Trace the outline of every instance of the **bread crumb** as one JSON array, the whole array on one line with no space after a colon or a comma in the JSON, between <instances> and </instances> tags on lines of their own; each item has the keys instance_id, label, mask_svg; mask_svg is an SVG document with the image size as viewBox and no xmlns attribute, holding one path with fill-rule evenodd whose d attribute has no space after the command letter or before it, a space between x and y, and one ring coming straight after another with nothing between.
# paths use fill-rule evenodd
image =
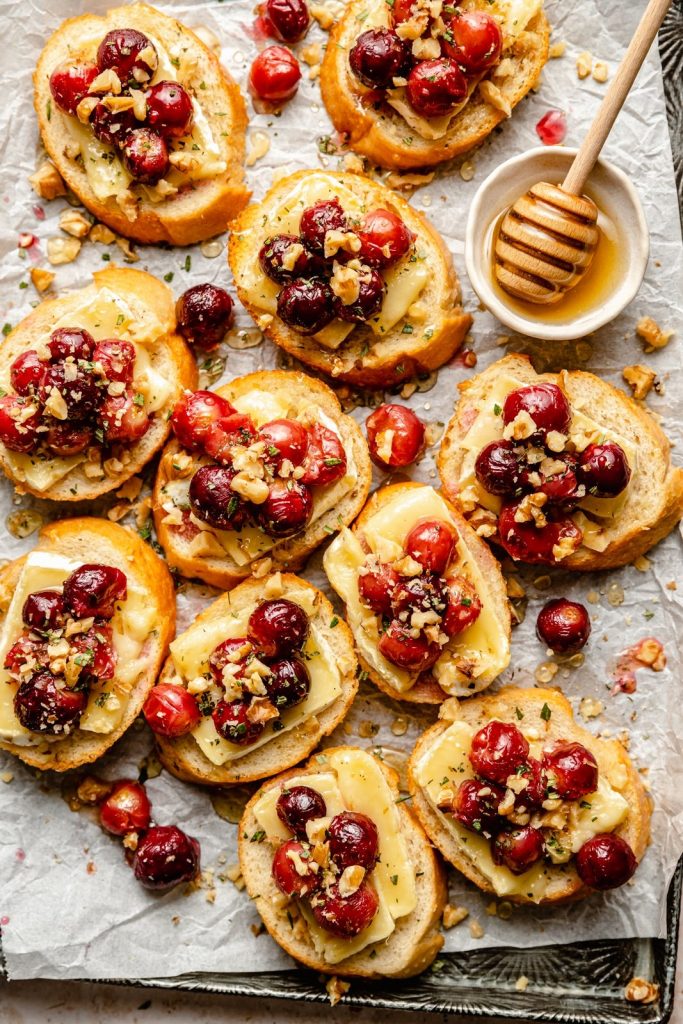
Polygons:
<instances>
[{"instance_id":1,"label":"bread crumb","mask_svg":"<svg viewBox=\"0 0 683 1024\"><path fill-rule=\"evenodd\" d=\"M580 702L579 708L579 712L582 718L586 721L600 716L604 710L604 705L602 701L589 697L583 697Z\"/></svg>"},{"instance_id":2,"label":"bread crumb","mask_svg":"<svg viewBox=\"0 0 683 1024\"><path fill-rule=\"evenodd\" d=\"M5 784L9 784L13 781L14 777L13 773L10 771L4 771L0 776L0 780Z\"/></svg>"},{"instance_id":3,"label":"bread crumb","mask_svg":"<svg viewBox=\"0 0 683 1024\"><path fill-rule=\"evenodd\" d=\"M509 598L517 600L526 596L526 591L525 589L516 577L512 576L506 578L506 584L507 594Z\"/></svg>"},{"instance_id":4,"label":"bread crumb","mask_svg":"<svg viewBox=\"0 0 683 1024\"><path fill-rule=\"evenodd\" d=\"M442 925L444 929L448 930L465 920L469 915L469 910L461 906L454 906L447 902L442 915Z\"/></svg>"},{"instance_id":5,"label":"bread crumb","mask_svg":"<svg viewBox=\"0 0 683 1024\"><path fill-rule=\"evenodd\" d=\"M55 278L56 274L43 268L33 267L30 271L30 277L33 284L37 291L41 294L48 290Z\"/></svg>"},{"instance_id":6,"label":"bread crumb","mask_svg":"<svg viewBox=\"0 0 683 1024\"><path fill-rule=\"evenodd\" d=\"M325 984L325 988L328 995L331 1007L337 1005L345 994L350 990L350 982L342 980L336 976L332 976Z\"/></svg>"},{"instance_id":7,"label":"bread crumb","mask_svg":"<svg viewBox=\"0 0 683 1024\"><path fill-rule=\"evenodd\" d=\"M362 158L357 155L357 154L349 152L344 155L342 162L344 171L361 174L364 173L364 164Z\"/></svg>"},{"instance_id":8,"label":"bread crumb","mask_svg":"<svg viewBox=\"0 0 683 1024\"><path fill-rule=\"evenodd\" d=\"M648 1004L657 1000L659 996L659 985L638 977L634 977L625 988L624 995L627 1001L638 1002L644 1004Z\"/></svg>"},{"instance_id":9,"label":"bread crumb","mask_svg":"<svg viewBox=\"0 0 683 1024\"><path fill-rule=\"evenodd\" d=\"M506 117L510 117L512 110L509 98L501 92L501 90L488 79L483 79L479 84L478 88L482 97L487 104L503 113Z\"/></svg>"},{"instance_id":10,"label":"bread crumb","mask_svg":"<svg viewBox=\"0 0 683 1024\"><path fill-rule=\"evenodd\" d=\"M677 589L677 584L675 580L672 580L666 583L666 589L667 589L671 591L676 591Z\"/></svg>"},{"instance_id":11,"label":"bread crumb","mask_svg":"<svg viewBox=\"0 0 683 1024\"><path fill-rule=\"evenodd\" d=\"M226 866L225 874L229 880L233 883L238 890L241 891L245 888L245 884L239 863L236 863Z\"/></svg>"},{"instance_id":12,"label":"bread crumb","mask_svg":"<svg viewBox=\"0 0 683 1024\"><path fill-rule=\"evenodd\" d=\"M471 919L469 923L469 928L471 937L475 939L479 939L483 937L485 933L484 929L480 923L475 919Z\"/></svg>"},{"instance_id":13,"label":"bread crumb","mask_svg":"<svg viewBox=\"0 0 683 1024\"><path fill-rule=\"evenodd\" d=\"M622 376L631 389L634 398L638 400L644 400L652 388L656 379L656 375L653 370L640 364L634 364L623 369Z\"/></svg>"},{"instance_id":14,"label":"bread crumb","mask_svg":"<svg viewBox=\"0 0 683 1024\"><path fill-rule=\"evenodd\" d=\"M647 352L665 347L669 342L673 336L673 330L662 329L656 321L650 317L642 317L638 322L636 326L636 334L645 344L645 351Z\"/></svg>"},{"instance_id":15,"label":"bread crumb","mask_svg":"<svg viewBox=\"0 0 683 1024\"><path fill-rule=\"evenodd\" d=\"M593 65L593 59L591 54L587 51L583 51L577 56L576 63L577 74L580 80L587 78L591 74Z\"/></svg>"},{"instance_id":16,"label":"bread crumb","mask_svg":"<svg viewBox=\"0 0 683 1024\"><path fill-rule=\"evenodd\" d=\"M401 174L397 172L391 172L387 177L385 182L388 187L400 191L411 192L418 188L428 185L434 178L436 172L417 173L419 172Z\"/></svg>"},{"instance_id":17,"label":"bread crumb","mask_svg":"<svg viewBox=\"0 0 683 1024\"><path fill-rule=\"evenodd\" d=\"M379 730L379 725L368 720L363 720L359 723L358 730L358 735L362 738L370 738L376 735Z\"/></svg>"},{"instance_id":18,"label":"bread crumb","mask_svg":"<svg viewBox=\"0 0 683 1024\"><path fill-rule=\"evenodd\" d=\"M562 57L565 53L566 49L566 45L565 41L558 41L551 43L549 48L548 55L550 59L556 59Z\"/></svg>"},{"instance_id":19,"label":"bread crumb","mask_svg":"<svg viewBox=\"0 0 683 1024\"><path fill-rule=\"evenodd\" d=\"M632 564L637 571L645 573L651 568L651 562L645 555L641 555L636 558Z\"/></svg>"},{"instance_id":20,"label":"bread crumb","mask_svg":"<svg viewBox=\"0 0 683 1024\"><path fill-rule=\"evenodd\" d=\"M524 992L527 990L529 983L529 978L521 974L515 982L515 987L516 991L520 992Z\"/></svg>"}]
</instances>

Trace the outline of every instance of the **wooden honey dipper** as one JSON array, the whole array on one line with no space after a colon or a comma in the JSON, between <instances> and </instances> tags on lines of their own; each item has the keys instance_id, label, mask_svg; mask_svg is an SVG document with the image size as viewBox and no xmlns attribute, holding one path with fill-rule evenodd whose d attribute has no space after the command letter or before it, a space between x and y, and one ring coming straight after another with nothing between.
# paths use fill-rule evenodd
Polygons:
<instances>
[{"instance_id":1,"label":"wooden honey dipper","mask_svg":"<svg viewBox=\"0 0 683 1024\"><path fill-rule=\"evenodd\" d=\"M576 285L590 267L600 236L597 206L588 196L581 194L617 116L621 109L670 5L671 0L650 0L595 118L562 184L558 185L541 182L535 185L507 211L499 229L495 247L495 276L500 286L510 294L535 304L551 304L560 301L565 293Z\"/></svg>"}]
</instances>

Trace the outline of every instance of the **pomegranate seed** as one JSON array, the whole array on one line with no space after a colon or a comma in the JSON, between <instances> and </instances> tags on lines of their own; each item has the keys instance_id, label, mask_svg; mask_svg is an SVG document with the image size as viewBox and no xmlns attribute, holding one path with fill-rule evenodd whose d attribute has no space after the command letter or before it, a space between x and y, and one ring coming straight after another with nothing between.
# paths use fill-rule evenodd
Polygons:
<instances>
[{"instance_id":1,"label":"pomegranate seed","mask_svg":"<svg viewBox=\"0 0 683 1024\"><path fill-rule=\"evenodd\" d=\"M555 109L551 109L545 114L541 118L536 125L536 131L542 143L547 146L558 145L564 141L567 131L567 126L566 115L561 110Z\"/></svg>"}]
</instances>

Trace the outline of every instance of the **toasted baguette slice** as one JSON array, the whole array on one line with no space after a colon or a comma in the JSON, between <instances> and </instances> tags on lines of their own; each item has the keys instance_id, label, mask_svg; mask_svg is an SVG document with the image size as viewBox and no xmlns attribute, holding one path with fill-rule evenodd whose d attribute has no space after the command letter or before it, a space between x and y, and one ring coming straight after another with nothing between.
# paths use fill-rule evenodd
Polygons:
<instances>
[{"instance_id":1,"label":"toasted baguette slice","mask_svg":"<svg viewBox=\"0 0 683 1024\"><path fill-rule=\"evenodd\" d=\"M332 748L312 757L306 765L285 773L265 783L247 804L239 828L239 861L246 888L272 938L290 955L305 966L322 973L365 978L408 978L420 973L430 965L443 945L443 937L438 930L447 895L444 872L421 828L404 802L396 803L402 835L407 847L410 867L414 870L417 904L413 912L396 920L395 929L386 940L374 943L335 964L329 964L315 948L304 918L297 915L293 902L286 904L273 879L271 870L274 847L267 841L251 841L258 828L253 808L264 793L272 789L281 789L294 777L328 771L327 755L358 748ZM392 768L377 760L395 800L399 798L398 775Z\"/></svg>"},{"instance_id":2,"label":"toasted baguette slice","mask_svg":"<svg viewBox=\"0 0 683 1024\"><path fill-rule=\"evenodd\" d=\"M501 645L495 668L467 679L465 652L454 652L454 660L463 673L463 678L450 693L464 697L489 685L509 663L510 615L505 582L498 563L485 543L477 536L458 511L440 495L436 495L445 506L471 565L469 569L458 563L452 571L472 580L473 568L479 572L486 587L486 602ZM438 683L431 670L417 675L411 688L403 690L392 684L392 665L377 653L371 655L366 647L373 642L369 633L353 613L351 606L347 604L347 617L352 627L361 665L372 681L385 693L394 699L420 704L441 704L449 695ZM417 482L405 482L384 487L374 493L353 525L352 532L365 545L364 533L372 517L398 498L409 498L421 489L433 496L433 489ZM343 589L335 571L335 552L344 540L341 535L325 553L324 566L331 584L344 600ZM401 517L399 511L395 520L400 523L402 539L421 518L439 518L431 513L411 519L408 515Z\"/></svg>"},{"instance_id":3,"label":"toasted baguette slice","mask_svg":"<svg viewBox=\"0 0 683 1024\"><path fill-rule=\"evenodd\" d=\"M349 53L361 33L372 27L390 24L384 0L351 0L343 16L332 29L320 73L322 98L335 128L346 137L351 148L380 166L400 170L431 166L465 153L482 143L537 83L548 56L550 27L542 9L537 13L517 40L508 40L499 63L483 79L486 85L483 89L477 80L467 102L451 121L445 134L438 138L426 138L408 124L402 115L385 102L367 102L365 98L370 91L357 80L349 67ZM487 97L485 89L495 85L495 90ZM504 68L509 72L503 77L495 71Z\"/></svg>"},{"instance_id":4,"label":"toasted baguette slice","mask_svg":"<svg viewBox=\"0 0 683 1024\"><path fill-rule=\"evenodd\" d=\"M342 526L353 521L366 500L371 480L371 466L366 442L356 422L342 413L340 404L334 393L327 385L300 372L260 371L238 378L217 389L217 393L240 407L240 402L253 392L266 393L283 401L293 417L311 402L335 423L349 460L355 467L356 479L349 491L332 507L310 523L303 533L278 541L267 553L271 569L295 571L300 568L314 549ZM193 535L172 526L168 521L166 487L174 476L173 461L180 448L175 438L168 443L160 462L154 488L153 511L158 538L171 565L187 577L199 578L212 585L229 589L250 576L258 558L239 566L228 553L209 552L201 556L193 553ZM264 412L265 419L256 421L257 426L275 417Z\"/></svg>"},{"instance_id":5,"label":"toasted baguette slice","mask_svg":"<svg viewBox=\"0 0 683 1024\"><path fill-rule=\"evenodd\" d=\"M241 784L270 777L298 763L311 753L323 737L329 735L345 717L358 689L358 667L351 634L345 622L339 620L331 627L335 619L333 607L323 593L305 581L291 574L277 574L269 578L246 580L228 594L222 595L199 616L182 637L196 636L201 645L202 633L210 633L212 639L205 653L207 659L214 645L215 626L224 622L227 628L236 615L250 612L266 597L296 600L295 593L303 589L310 594L314 613L309 616L312 627L322 634L332 654L340 675L341 691L332 704L307 718L289 730L272 734L268 742L250 752L248 746L238 759L217 765L207 758L191 734L175 739L157 736L160 758L167 769L181 779L206 785L224 786ZM163 668L160 682L178 680L180 674L171 652Z\"/></svg>"},{"instance_id":6,"label":"toasted baguette slice","mask_svg":"<svg viewBox=\"0 0 683 1024\"><path fill-rule=\"evenodd\" d=\"M88 14L66 20L45 44L34 73L34 102L43 143L65 181L87 208L101 221L125 237L146 244L165 242L180 246L189 245L225 231L227 223L247 204L250 192L244 183L243 168L247 117L245 103L237 84L208 47L188 28L174 18L147 4L136 3L112 9L103 16ZM113 28L132 28L142 32L167 53L166 71L160 65L152 82L172 78L180 83L198 103L209 127L216 153L214 160L225 168L210 177L192 181L184 174L177 192L162 199L156 187L154 203L143 185L125 189L127 177L123 180L120 194L98 199L82 161L71 154L79 152L67 122L73 119L59 110L51 97L49 81L53 69L66 60L81 59L94 61L100 40ZM105 159L117 150L92 138L98 150L94 159Z\"/></svg>"},{"instance_id":7,"label":"toasted baguette slice","mask_svg":"<svg viewBox=\"0 0 683 1024\"><path fill-rule=\"evenodd\" d=\"M0 382L7 393L14 391L10 382L10 366L19 354L46 343L56 324L62 322L69 327L86 327L97 341L113 337L129 340L143 339L153 343L144 345L152 367L169 386L169 393L162 406L153 414L151 425L141 440L125 448L125 462L121 459L119 469L111 460L101 475L89 475L85 470L86 456L63 476L43 489L31 485L24 477L16 459L0 443L0 467L21 493L29 492L37 497L60 501L90 500L115 490L144 467L164 444L170 432L169 413L183 390L197 385L197 368L189 349L176 330L173 296L168 286L144 271L112 266L93 274L93 284L60 297L42 302L0 343ZM113 328L103 318L101 324L79 320L78 309L94 302L102 292L109 297L102 300L108 309L112 302L112 294L131 310L132 321Z\"/></svg>"},{"instance_id":8,"label":"toasted baguette slice","mask_svg":"<svg viewBox=\"0 0 683 1024\"><path fill-rule=\"evenodd\" d=\"M467 517L472 516L472 507L463 501L459 486L465 453L461 442L477 418L479 408L486 404L492 391L503 376L511 377L525 384L544 381L559 384L573 408L580 409L617 441L621 437L637 450L638 462L631 479L623 508L613 520L602 520L599 539L605 550L593 550L583 545L559 563L563 568L581 571L601 570L625 565L646 552L670 532L683 515L683 469L670 465L670 442L649 412L619 389L592 374L581 371L537 374L527 355L511 354L493 364L482 372L459 385L461 395L455 414L447 426L438 457L438 467L445 493L455 504L464 509Z\"/></svg>"},{"instance_id":9,"label":"toasted baguette slice","mask_svg":"<svg viewBox=\"0 0 683 1024\"><path fill-rule=\"evenodd\" d=\"M447 720L439 721L427 730L418 741L408 763L408 777L413 809L431 840L447 860L484 892L496 894L491 882L477 867L476 858L467 855L467 847L447 826L441 813L436 810L418 782L419 762L454 721L464 721L476 732L493 719L513 723L523 732L529 727L529 739L541 737L544 746L560 740L581 743L592 752L598 763L599 772L628 803L628 814L614 831L630 845L638 862L643 859L650 837L651 804L638 773L619 741L598 738L575 723L570 703L558 689L527 689L509 686L494 694L479 696L455 705L455 700L449 703ZM504 897L514 903L539 904L559 903L585 897L593 892L580 881L573 859L566 865L549 864L545 873L546 887L542 898L531 898L524 892L506 893Z\"/></svg>"},{"instance_id":10,"label":"toasted baguette slice","mask_svg":"<svg viewBox=\"0 0 683 1024\"><path fill-rule=\"evenodd\" d=\"M118 673L90 695L93 702L100 692L113 690L125 705L121 719L110 732L95 732L77 728L66 737L31 746L0 740L0 748L10 752L29 765L45 770L66 771L95 761L123 735L136 718L159 673L175 630L175 593L171 576L163 560L132 531L103 519L85 517L58 521L43 527L35 550L62 556L79 563L100 563L116 567L126 574L128 582L128 601L135 601L135 616L138 627L150 625L135 661L133 678L117 686ZM3 627L9 606L26 560L26 555L10 563L0 571L0 632ZM131 656L119 655L119 668L129 670ZM118 611L113 621L115 626L119 615ZM119 606L125 610L126 601Z\"/></svg>"},{"instance_id":11,"label":"toasted baguette slice","mask_svg":"<svg viewBox=\"0 0 683 1024\"><path fill-rule=\"evenodd\" d=\"M320 171L302 171L276 182L261 202L250 205L233 225L229 245L229 259L239 298L270 340L294 357L318 372L361 387L391 386L422 372L429 372L445 364L462 344L473 319L460 308L460 288L449 250L432 225L403 198L379 183L357 174ZM259 250L268 237L283 231L282 220L294 210L300 212L319 198L339 194L343 205L347 210L349 198L354 198L358 213L380 208L395 212L417 237L416 252L432 272L414 305L419 308L401 317L395 325L380 337L366 324L358 324L336 349L324 346L315 335L306 336L290 328L274 313L275 303L259 303L259 296L272 293L273 285L263 274L258 263ZM306 190L314 190L314 199L306 200Z\"/></svg>"}]
</instances>

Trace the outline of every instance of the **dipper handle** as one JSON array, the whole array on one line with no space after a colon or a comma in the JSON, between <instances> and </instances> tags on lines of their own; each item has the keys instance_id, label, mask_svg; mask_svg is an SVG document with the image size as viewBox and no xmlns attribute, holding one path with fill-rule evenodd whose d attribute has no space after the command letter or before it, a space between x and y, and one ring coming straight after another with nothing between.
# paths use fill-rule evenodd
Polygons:
<instances>
[{"instance_id":1,"label":"dipper handle","mask_svg":"<svg viewBox=\"0 0 683 1024\"><path fill-rule=\"evenodd\" d=\"M616 73L608 89L596 116L561 186L567 192L580 195L619 113L670 6L671 0L650 0Z\"/></svg>"}]
</instances>

